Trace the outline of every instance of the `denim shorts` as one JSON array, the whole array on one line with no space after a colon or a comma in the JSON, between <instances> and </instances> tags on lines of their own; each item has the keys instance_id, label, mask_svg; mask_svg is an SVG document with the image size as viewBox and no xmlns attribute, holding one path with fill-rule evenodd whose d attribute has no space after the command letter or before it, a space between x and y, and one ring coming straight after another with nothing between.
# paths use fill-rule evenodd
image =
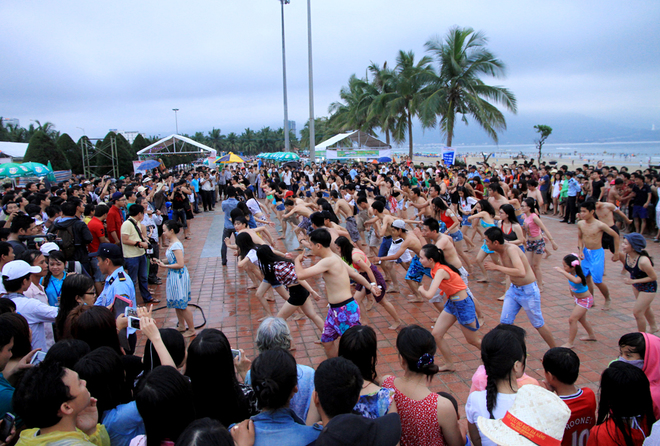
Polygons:
<instances>
[{"instance_id":1,"label":"denim shorts","mask_svg":"<svg viewBox=\"0 0 660 446\"><path fill-rule=\"evenodd\" d=\"M544 325L544 321L541 309L541 295L537 283L535 282L522 286L517 286L512 283L505 295L505 299L503 304L500 322L506 324L513 324L517 315L521 308L524 309L531 323L534 328L539 328Z\"/></svg>"},{"instance_id":2,"label":"denim shorts","mask_svg":"<svg viewBox=\"0 0 660 446\"><path fill-rule=\"evenodd\" d=\"M462 218L462 226L471 227L472 227L472 224L468 220L469 215L465 214Z\"/></svg>"},{"instance_id":3,"label":"denim shorts","mask_svg":"<svg viewBox=\"0 0 660 446\"><path fill-rule=\"evenodd\" d=\"M392 236L386 236L382 238L382 240L378 253L378 257L386 257L392 244Z\"/></svg>"},{"instance_id":4,"label":"denim shorts","mask_svg":"<svg viewBox=\"0 0 660 446\"><path fill-rule=\"evenodd\" d=\"M412 259L404 280L411 280L416 282L421 283L424 275L431 277L430 272L430 268L425 268L421 263L417 255Z\"/></svg>"},{"instance_id":5,"label":"denim shorts","mask_svg":"<svg viewBox=\"0 0 660 446\"><path fill-rule=\"evenodd\" d=\"M476 317L476 312L473 300L469 296L466 298L461 300L455 301L448 299L444 307L443 311L456 317L457 321L466 328L472 331L477 331L479 328L479 323ZM469 324L471 324L476 321L476 328L470 327Z\"/></svg>"},{"instance_id":6,"label":"denim shorts","mask_svg":"<svg viewBox=\"0 0 660 446\"><path fill-rule=\"evenodd\" d=\"M455 242L459 242L463 240L464 238L463 233L459 230L455 231L457 232L451 233L447 233L453 240Z\"/></svg>"},{"instance_id":7,"label":"denim shorts","mask_svg":"<svg viewBox=\"0 0 660 446\"><path fill-rule=\"evenodd\" d=\"M269 281L265 279L264 278L263 282L266 283L270 284L272 288L276 288L282 286L277 280L275 280L272 282Z\"/></svg>"}]
</instances>

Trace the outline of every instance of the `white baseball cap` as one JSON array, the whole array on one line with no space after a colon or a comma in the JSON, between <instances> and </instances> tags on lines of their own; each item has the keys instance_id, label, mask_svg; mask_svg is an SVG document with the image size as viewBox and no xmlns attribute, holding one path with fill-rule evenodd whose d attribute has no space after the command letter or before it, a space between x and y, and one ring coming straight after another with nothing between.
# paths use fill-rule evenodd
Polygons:
<instances>
[{"instance_id":1,"label":"white baseball cap","mask_svg":"<svg viewBox=\"0 0 660 446\"><path fill-rule=\"evenodd\" d=\"M391 226L395 228L402 229L406 230L406 223L402 220L401 219L397 219L392 222Z\"/></svg>"},{"instance_id":2,"label":"white baseball cap","mask_svg":"<svg viewBox=\"0 0 660 446\"><path fill-rule=\"evenodd\" d=\"M39 273L42 271L40 266L31 266L26 262L22 260L15 260L7 263L2 269L2 275L8 279L6 280L14 280L25 276L31 273Z\"/></svg>"},{"instance_id":3,"label":"white baseball cap","mask_svg":"<svg viewBox=\"0 0 660 446\"><path fill-rule=\"evenodd\" d=\"M60 249L58 244L54 242L48 242L43 244L40 248L41 253L45 256L49 256L49 253L53 251L59 251Z\"/></svg>"}]
</instances>

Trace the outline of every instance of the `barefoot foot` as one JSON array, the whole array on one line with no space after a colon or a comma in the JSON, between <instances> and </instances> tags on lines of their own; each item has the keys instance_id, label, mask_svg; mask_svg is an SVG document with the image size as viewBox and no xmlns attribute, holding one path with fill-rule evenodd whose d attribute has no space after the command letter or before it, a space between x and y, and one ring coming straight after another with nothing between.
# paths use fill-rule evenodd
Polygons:
<instances>
[{"instance_id":1,"label":"barefoot foot","mask_svg":"<svg viewBox=\"0 0 660 446\"><path fill-rule=\"evenodd\" d=\"M455 372L455 368L453 364L446 364L444 365L439 367L439 372Z\"/></svg>"},{"instance_id":2,"label":"barefoot foot","mask_svg":"<svg viewBox=\"0 0 660 446\"><path fill-rule=\"evenodd\" d=\"M574 348L574 345L570 343L567 343L561 346L561 347L565 348L569 348L570 349Z\"/></svg>"},{"instance_id":3,"label":"barefoot foot","mask_svg":"<svg viewBox=\"0 0 660 446\"><path fill-rule=\"evenodd\" d=\"M597 342L597 338L596 340L595 336L585 336L587 337L582 337L581 336L580 341L589 342Z\"/></svg>"},{"instance_id":4,"label":"barefoot foot","mask_svg":"<svg viewBox=\"0 0 660 446\"><path fill-rule=\"evenodd\" d=\"M392 326L388 327L391 331L392 330L398 331L407 326L403 321L400 321L399 324L395 325L390 325Z\"/></svg>"},{"instance_id":5,"label":"barefoot foot","mask_svg":"<svg viewBox=\"0 0 660 446\"><path fill-rule=\"evenodd\" d=\"M424 299L408 298L407 301L409 303L420 303L424 302Z\"/></svg>"},{"instance_id":6,"label":"barefoot foot","mask_svg":"<svg viewBox=\"0 0 660 446\"><path fill-rule=\"evenodd\" d=\"M604 306L601 310L602 311L609 311L611 308L611 299L607 299L609 300L606 300Z\"/></svg>"}]
</instances>

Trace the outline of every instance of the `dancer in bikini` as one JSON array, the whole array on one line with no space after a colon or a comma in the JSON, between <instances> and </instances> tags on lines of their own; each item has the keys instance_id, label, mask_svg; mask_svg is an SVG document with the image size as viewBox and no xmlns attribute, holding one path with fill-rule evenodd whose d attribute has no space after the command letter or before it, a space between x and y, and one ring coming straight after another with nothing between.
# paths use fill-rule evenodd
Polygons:
<instances>
[{"instance_id":1,"label":"dancer in bikini","mask_svg":"<svg viewBox=\"0 0 660 446\"><path fill-rule=\"evenodd\" d=\"M458 321L466 341L479 349L481 348L481 340L476 332L480 326L476 314L474 302L467 292L467 287L461 278L458 270L452 265L446 262L443 251L432 244L426 244L420 252L420 261L423 267L430 269L432 281L428 288L420 287L420 294L430 300L438 291L443 293L447 299L443 307L440 303L433 303L441 312L435 323L432 333L436 340L439 349L445 360L444 366L439 366L439 371L455 371L451 350L444 338L450 327Z\"/></svg>"},{"instance_id":2,"label":"dancer in bikini","mask_svg":"<svg viewBox=\"0 0 660 446\"><path fill-rule=\"evenodd\" d=\"M495 220L495 212L490 203L487 200L483 199L476 204L475 209L476 213L467 219L474 224L478 221L482 230L487 230L488 228L497 227ZM488 249L485 239L477 255L476 262L482 272L483 278L476 281L479 283L485 283L489 282L488 272L484 266L484 261L487 255L491 255L491 257L497 264L497 256L495 252Z\"/></svg>"},{"instance_id":3,"label":"dancer in bikini","mask_svg":"<svg viewBox=\"0 0 660 446\"><path fill-rule=\"evenodd\" d=\"M585 201L580 206L578 228L578 247L581 261L581 267L587 279L590 292L594 295L594 285L600 290L605 299L605 304L602 310L607 312L610 308L611 304L610 294L607 285L603 282L603 278L605 263L605 256L602 243L602 234L606 233L615 239L615 252L612 257L612 261L619 261L619 234L613 230L604 223L595 218L595 202Z\"/></svg>"},{"instance_id":4,"label":"dancer in bikini","mask_svg":"<svg viewBox=\"0 0 660 446\"><path fill-rule=\"evenodd\" d=\"M658 329L651 306L657 294L657 276L654 270L654 264L646 249L646 239L639 233L624 234L618 260L622 262L626 270L630 274L630 278L623 279L626 284L632 285L635 298L635 304L633 308L633 314L636 320L639 332L646 332L648 323L648 333L656 333Z\"/></svg>"},{"instance_id":5,"label":"dancer in bikini","mask_svg":"<svg viewBox=\"0 0 660 446\"><path fill-rule=\"evenodd\" d=\"M377 267L371 263L364 252L354 247L352 243L344 236L336 238L335 243L339 248L343 260L350 265L359 273L372 284L376 284L381 290L381 295L375 298L376 302L381 305L390 315L394 320L394 324L389 327L390 330L397 330L406 325L401 319L393 305L389 301L385 295L387 288L386 282ZM369 290L360 284L356 284L354 298L360 305L366 296L372 294ZM373 307L368 304L365 310L368 311Z\"/></svg>"},{"instance_id":6,"label":"dancer in bikini","mask_svg":"<svg viewBox=\"0 0 660 446\"><path fill-rule=\"evenodd\" d=\"M525 253L525 238L523 228L519 223L513 206L509 204L506 204L501 206L499 210L500 226L503 232L503 236L507 242L517 245ZM510 280L509 276L506 276L505 281L505 290L509 288L510 284ZM497 299L502 302L506 296L503 295Z\"/></svg>"},{"instance_id":7,"label":"dancer in bikini","mask_svg":"<svg viewBox=\"0 0 660 446\"><path fill-rule=\"evenodd\" d=\"M475 245L472 240L476 233L476 229L468 219L471 214L472 216L473 208L478 202L473 193L471 188L460 186L456 189L459 196L459 201L458 205L462 216L461 229L464 235L464 239L467 245L467 251L469 252ZM470 229L473 229L473 230L470 236Z\"/></svg>"},{"instance_id":8,"label":"dancer in bikini","mask_svg":"<svg viewBox=\"0 0 660 446\"><path fill-rule=\"evenodd\" d=\"M312 231L310 235L310 249L313 255L317 256L322 259L309 268L303 268L304 252L297 256L295 260L295 271L299 281L308 279L321 274L324 279L329 306L321 341L328 358L337 356L338 340L347 329L354 325L360 325L360 309L351 294L350 283L350 278L365 287L376 297L380 296L381 291L376 284L372 284L360 274L348 265L330 249L332 238L328 230L324 228Z\"/></svg>"},{"instance_id":9,"label":"dancer in bikini","mask_svg":"<svg viewBox=\"0 0 660 446\"><path fill-rule=\"evenodd\" d=\"M523 227L527 235L526 240L525 252L529 262L533 270L539 285L539 289L542 293L544 284L541 267L541 261L546 250L544 237L544 233L548 237L555 251L559 248L539 216L540 212L537 203L534 198L526 198L521 204L522 209L525 216Z\"/></svg>"}]
</instances>

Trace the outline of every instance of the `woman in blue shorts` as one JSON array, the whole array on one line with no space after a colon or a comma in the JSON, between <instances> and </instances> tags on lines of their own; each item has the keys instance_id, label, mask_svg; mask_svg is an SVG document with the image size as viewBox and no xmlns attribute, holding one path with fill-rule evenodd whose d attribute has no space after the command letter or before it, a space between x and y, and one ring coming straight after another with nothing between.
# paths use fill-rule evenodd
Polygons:
<instances>
[{"instance_id":1,"label":"woman in blue shorts","mask_svg":"<svg viewBox=\"0 0 660 446\"><path fill-rule=\"evenodd\" d=\"M646 240L640 233L631 233L623 236L619 258L631 277L623 280L627 284L632 285L636 301L633 310L633 314L636 320L639 332L647 332L647 321L649 326L648 332L655 333L658 329L651 306L657 294L657 276L654 270L654 264L646 249Z\"/></svg>"}]
</instances>

